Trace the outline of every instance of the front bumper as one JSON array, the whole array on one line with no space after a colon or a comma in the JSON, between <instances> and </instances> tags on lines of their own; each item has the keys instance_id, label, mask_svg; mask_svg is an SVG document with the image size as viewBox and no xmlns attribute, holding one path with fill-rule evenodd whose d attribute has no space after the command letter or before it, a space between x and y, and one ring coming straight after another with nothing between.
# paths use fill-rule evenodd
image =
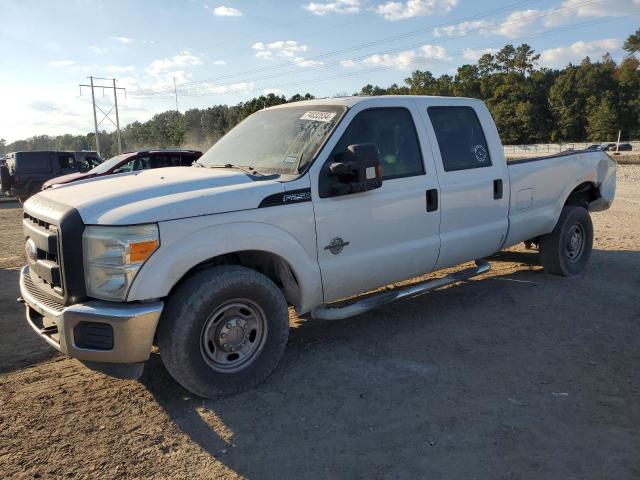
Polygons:
<instances>
[{"instance_id":1,"label":"front bumper","mask_svg":"<svg viewBox=\"0 0 640 480\"><path fill-rule=\"evenodd\" d=\"M21 271L20 280L21 295L26 305L26 319L35 332L54 348L70 356L84 361L118 363L130 363L143 362L149 358L157 325L164 305L161 301L146 303L119 303L95 300L64 307L52 301L35 287L29 276L29 267L25 266Z\"/></svg>"}]
</instances>

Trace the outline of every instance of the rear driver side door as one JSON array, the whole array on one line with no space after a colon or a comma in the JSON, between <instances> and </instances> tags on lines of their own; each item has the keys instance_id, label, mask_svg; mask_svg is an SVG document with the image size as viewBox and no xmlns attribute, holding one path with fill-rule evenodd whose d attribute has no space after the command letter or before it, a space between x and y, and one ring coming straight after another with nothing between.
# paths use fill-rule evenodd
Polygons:
<instances>
[{"instance_id":1,"label":"rear driver side door","mask_svg":"<svg viewBox=\"0 0 640 480\"><path fill-rule=\"evenodd\" d=\"M411 100L397 99L391 107L388 101L380 108L359 109L357 104L344 120L352 119L342 134L336 133L339 139L319 171L318 190L313 192L316 227L318 260L321 270L325 303L429 272L436 263L440 246L439 231L440 215L438 207L427 210L427 190L437 190L438 184L431 156L426 157L426 167L421 142L427 142L423 129L416 129L415 119L419 117ZM323 182L328 172L328 165L342 154L350 144L372 143L376 145L383 168L383 182L380 188L366 192L335 196L323 189Z\"/></svg>"}]
</instances>

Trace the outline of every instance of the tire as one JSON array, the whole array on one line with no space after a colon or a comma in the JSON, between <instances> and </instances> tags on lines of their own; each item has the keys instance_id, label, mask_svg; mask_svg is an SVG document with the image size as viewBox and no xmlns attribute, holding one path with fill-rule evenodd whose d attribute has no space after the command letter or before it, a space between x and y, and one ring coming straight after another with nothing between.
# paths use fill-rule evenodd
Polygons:
<instances>
[{"instance_id":1,"label":"tire","mask_svg":"<svg viewBox=\"0 0 640 480\"><path fill-rule=\"evenodd\" d=\"M254 387L264 381L275 369L284 353L289 333L288 307L282 292L269 278L251 269L240 266L219 266L198 272L187 280L169 297L158 327L158 345L162 361L168 371L177 382L192 393L207 398L218 398L236 394Z\"/></svg>"},{"instance_id":2,"label":"tire","mask_svg":"<svg viewBox=\"0 0 640 480\"><path fill-rule=\"evenodd\" d=\"M579 274L584 270L591 254L593 241L593 227L589 212L581 206L565 206L562 210L560 217L553 231L540 237L539 248L541 262L545 270L549 273L566 277Z\"/></svg>"}]
</instances>

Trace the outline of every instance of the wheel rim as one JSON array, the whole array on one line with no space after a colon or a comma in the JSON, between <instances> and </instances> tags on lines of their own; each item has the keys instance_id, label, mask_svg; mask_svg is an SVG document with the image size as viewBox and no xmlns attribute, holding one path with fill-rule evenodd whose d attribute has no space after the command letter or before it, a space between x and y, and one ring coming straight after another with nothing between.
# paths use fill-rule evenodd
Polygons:
<instances>
[{"instance_id":1,"label":"wheel rim","mask_svg":"<svg viewBox=\"0 0 640 480\"><path fill-rule=\"evenodd\" d=\"M237 372L249 366L257 357L263 348L267 337L268 326L264 312L260 306L248 299L235 299L220 306L209 316L202 329L200 346L203 359L212 370L224 373L232 373Z\"/></svg>"},{"instance_id":2,"label":"wheel rim","mask_svg":"<svg viewBox=\"0 0 640 480\"><path fill-rule=\"evenodd\" d=\"M565 250L567 259L571 262L577 261L581 256L584 250L585 240L585 234L584 229L581 224L574 224L569 230L566 241Z\"/></svg>"}]
</instances>

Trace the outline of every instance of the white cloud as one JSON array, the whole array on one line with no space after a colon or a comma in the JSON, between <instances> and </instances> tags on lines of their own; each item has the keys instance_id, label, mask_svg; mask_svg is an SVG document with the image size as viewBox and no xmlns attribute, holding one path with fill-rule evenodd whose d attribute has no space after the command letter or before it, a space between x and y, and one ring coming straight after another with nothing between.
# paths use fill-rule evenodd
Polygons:
<instances>
[{"instance_id":1,"label":"white cloud","mask_svg":"<svg viewBox=\"0 0 640 480\"><path fill-rule=\"evenodd\" d=\"M103 48L95 46L89 46L89 49L93 52L99 55L101 55L105 54L108 50L105 48Z\"/></svg>"},{"instance_id":2,"label":"white cloud","mask_svg":"<svg viewBox=\"0 0 640 480\"><path fill-rule=\"evenodd\" d=\"M227 63L226 61L222 60L217 60L213 62L213 65L226 65Z\"/></svg>"},{"instance_id":3,"label":"white cloud","mask_svg":"<svg viewBox=\"0 0 640 480\"><path fill-rule=\"evenodd\" d=\"M75 61L71 60L57 60L53 61L49 61L48 66L56 68L67 67L69 67L75 65Z\"/></svg>"},{"instance_id":4,"label":"white cloud","mask_svg":"<svg viewBox=\"0 0 640 480\"><path fill-rule=\"evenodd\" d=\"M237 93L248 93L254 90L255 88L254 84L250 82L239 82L239 83L224 85L220 85L213 83L206 83L202 84L203 89L210 93L218 94Z\"/></svg>"},{"instance_id":5,"label":"white cloud","mask_svg":"<svg viewBox=\"0 0 640 480\"><path fill-rule=\"evenodd\" d=\"M348 59L346 60L344 60L340 61L340 65L345 68L353 68L358 66L358 65L354 60Z\"/></svg>"},{"instance_id":6,"label":"white cloud","mask_svg":"<svg viewBox=\"0 0 640 480\"><path fill-rule=\"evenodd\" d=\"M301 67L316 67L324 65L323 62L307 59L299 54L306 52L309 47L296 41L290 40L286 41L277 41L269 43L257 42L251 46L256 52L255 57L265 60L271 60L277 57L289 59L295 64Z\"/></svg>"},{"instance_id":7,"label":"white cloud","mask_svg":"<svg viewBox=\"0 0 640 480\"><path fill-rule=\"evenodd\" d=\"M106 67L106 70L111 73L120 73L131 72L135 70L135 67L130 65L131 66L123 66L111 65Z\"/></svg>"},{"instance_id":8,"label":"white cloud","mask_svg":"<svg viewBox=\"0 0 640 480\"><path fill-rule=\"evenodd\" d=\"M403 70L413 68L428 61L439 61L452 59L447 54L444 47L427 44L415 49L403 51L396 54L375 54L365 58L359 62L352 60L344 60L339 63L345 68L354 68L360 66L365 66L369 67L376 66L396 68Z\"/></svg>"},{"instance_id":9,"label":"white cloud","mask_svg":"<svg viewBox=\"0 0 640 480\"><path fill-rule=\"evenodd\" d=\"M463 50L463 58L470 61L476 62L481 57L486 54L495 54L499 50L494 48L476 49L467 48Z\"/></svg>"},{"instance_id":10,"label":"white cloud","mask_svg":"<svg viewBox=\"0 0 640 480\"><path fill-rule=\"evenodd\" d=\"M540 10L532 9L512 12L500 25L496 30L496 33L512 38L524 35L526 33L530 33L538 20L541 13Z\"/></svg>"},{"instance_id":11,"label":"white cloud","mask_svg":"<svg viewBox=\"0 0 640 480\"><path fill-rule=\"evenodd\" d=\"M219 6L213 9L213 14L217 16L226 17L238 17L244 15L241 11L237 9L232 7L223 6Z\"/></svg>"},{"instance_id":12,"label":"white cloud","mask_svg":"<svg viewBox=\"0 0 640 480\"><path fill-rule=\"evenodd\" d=\"M438 27L434 29L433 34L437 37L445 36L464 35L471 31L475 31L481 29L487 29L493 25L493 22L482 20L476 21L467 21L456 24L443 27Z\"/></svg>"},{"instance_id":13,"label":"white cloud","mask_svg":"<svg viewBox=\"0 0 640 480\"><path fill-rule=\"evenodd\" d=\"M580 41L574 43L569 46L563 46L545 50L540 53L539 63L543 66L554 68L560 68L565 66L569 63L576 64L580 62L587 56L593 59L598 59L606 53L610 53L621 48L623 42L619 39L609 38L607 39L597 40L588 42Z\"/></svg>"},{"instance_id":14,"label":"white cloud","mask_svg":"<svg viewBox=\"0 0 640 480\"><path fill-rule=\"evenodd\" d=\"M408 0L406 1L388 1L385 3L377 5L374 9L378 14L382 15L385 20L394 21L415 17L431 15L435 13L447 13L458 4L458 0Z\"/></svg>"},{"instance_id":15,"label":"white cloud","mask_svg":"<svg viewBox=\"0 0 640 480\"><path fill-rule=\"evenodd\" d=\"M546 28L567 24L577 17L607 17L626 14L640 7L640 0L611 0L603 1L565 0L557 7L544 10L533 9L514 11L499 24L493 32L502 35L512 38L518 37L529 33L542 31Z\"/></svg>"},{"instance_id":16,"label":"white cloud","mask_svg":"<svg viewBox=\"0 0 640 480\"><path fill-rule=\"evenodd\" d=\"M170 58L160 59L154 60L146 70L151 75L155 76L177 67L194 66L201 65L202 61L199 57L186 50Z\"/></svg>"},{"instance_id":17,"label":"white cloud","mask_svg":"<svg viewBox=\"0 0 640 480\"><path fill-rule=\"evenodd\" d=\"M133 39L128 37L120 36L111 36L110 38L115 41L125 44L133 42Z\"/></svg>"},{"instance_id":18,"label":"white cloud","mask_svg":"<svg viewBox=\"0 0 640 480\"><path fill-rule=\"evenodd\" d=\"M328 13L347 14L360 12L361 4L360 0L337 0L323 3L311 2L308 4L303 6L303 8L316 15L322 16Z\"/></svg>"}]
</instances>

